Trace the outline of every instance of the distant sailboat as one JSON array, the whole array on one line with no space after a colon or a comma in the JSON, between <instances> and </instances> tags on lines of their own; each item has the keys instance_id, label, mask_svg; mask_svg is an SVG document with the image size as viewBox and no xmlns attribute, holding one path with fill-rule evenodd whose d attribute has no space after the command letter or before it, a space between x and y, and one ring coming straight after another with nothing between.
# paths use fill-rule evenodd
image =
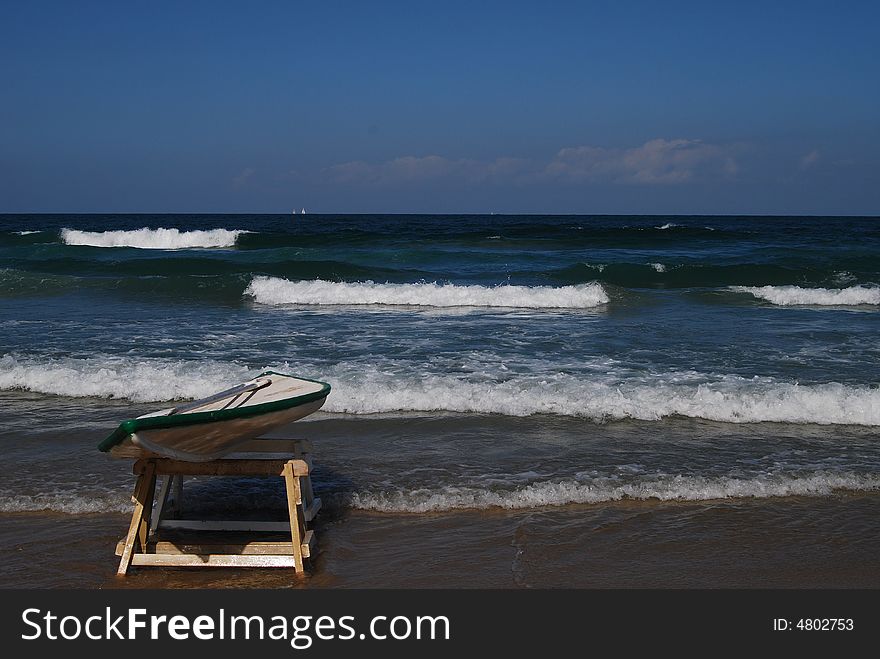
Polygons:
<instances>
[{"instance_id":1,"label":"distant sailboat","mask_svg":"<svg viewBox=\"0 0 880 659\"><path fill-rule=\"evenodd\" d=\"M306 212L305 208L302 208L300 214L306 214Z\"/></svg>"}]
</instances>

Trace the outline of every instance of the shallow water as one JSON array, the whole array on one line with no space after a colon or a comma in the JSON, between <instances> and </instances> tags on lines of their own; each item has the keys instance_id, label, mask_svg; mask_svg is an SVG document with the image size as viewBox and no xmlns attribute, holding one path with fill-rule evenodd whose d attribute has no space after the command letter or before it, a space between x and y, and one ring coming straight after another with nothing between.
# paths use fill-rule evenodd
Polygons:
<instances>
[{"instance_id":1,"label":"shallow water","mask_svg":"<svg viewBox=\"0 0 880 659\"><path fill-rule=\"evenodd\" d=\"M880 563L876 551L880 498L866 495L828 497L676 503L633 502L509 511L490 510L413 515L385 514L352 510L342 514L321 513L317 529L320 550L308 576L298 579L287 570L179 569L133 569L125 579L114 576L117 562L111 550L129 523L125 515L8 514L0 516L0 544L5 558L0 587L167 588L368 588L372 587L475 588L646 588L877 588L880 584Z\"/></svg>"}]
</instances>

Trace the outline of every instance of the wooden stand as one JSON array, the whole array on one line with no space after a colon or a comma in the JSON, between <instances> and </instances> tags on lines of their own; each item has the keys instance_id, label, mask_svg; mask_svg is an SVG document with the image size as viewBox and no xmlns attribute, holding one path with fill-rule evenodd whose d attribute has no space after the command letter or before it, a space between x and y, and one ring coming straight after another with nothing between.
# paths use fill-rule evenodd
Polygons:
<instances>
[{"instance_id":1,"label":"wooden stand","mask_svg":"<svg viewBox=\"0 0 880 659\"><path fill-rule=\"evenodd\" d=\"M307 527L321 507L321 500L313 496L310 477L311 465L311 444L305 440L267 438L254 440L242 447L240 451L218 460L202 463L187 462L158 457L143 457L134 463L133 472L138 476L133 497L135 506L127 536L118 543L116 552L121 558L117 574L125 576L130 566L292 567L297 574L305 572L305 561L314 553L314 532ZM285 480L289 522L241 520L206 520L180 519L183 476L278 476ZM290 541L256 541L249 537L214 542L179 540L171 541L162 537L164 531L282 532L290 534ZM157 477L165 476L159 495L155 496ZM158 501L155 512L153 508L154 497Z\"/></svg>"}]
</instances>

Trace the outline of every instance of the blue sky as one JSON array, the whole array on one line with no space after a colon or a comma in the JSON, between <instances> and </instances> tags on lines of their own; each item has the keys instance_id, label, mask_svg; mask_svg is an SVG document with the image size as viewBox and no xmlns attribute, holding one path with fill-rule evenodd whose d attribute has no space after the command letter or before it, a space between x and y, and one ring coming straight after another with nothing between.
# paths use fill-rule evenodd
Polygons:
<instances>
[{"instance_id":1,"label":"blue sky","mask_svg":"<svg viewBox=\"0 0 880 659\"><path fill-rule=\"evenodd\" d=\"M871 2L400 2L4 2L0 22L0 212L285 212L303 206L313 212L371 212L880 214L880 8Z\"/></svg>"}]
</instances>

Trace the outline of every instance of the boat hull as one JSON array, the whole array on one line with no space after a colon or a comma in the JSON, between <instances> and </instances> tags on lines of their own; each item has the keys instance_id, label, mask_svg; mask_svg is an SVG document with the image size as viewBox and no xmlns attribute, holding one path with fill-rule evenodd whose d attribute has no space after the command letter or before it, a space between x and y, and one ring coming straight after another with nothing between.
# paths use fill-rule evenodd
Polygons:
<instances>
[{"instance_id":1,"label":"boat hull","mask_svg":"<svg viewBox=\"0 0 880 659\"><path fill-rule=\"evenodd\" d=\"M193 462L201 462L215 460L235 450L235 448L276 428L298 420L320 409L326 398L293 408L252 417L152 430L144 430L134 433L126 440L110 449L112 457L127 458L154 457L158 456Z\"/></svg>"},{"instance_id":2,"label":"boat hull","mask_svg":"<svg viewBox=\"0 0 880 659\"><path fill-rule=\"evenodd\" d=\"M163 457L196 462L215 460L233 451L239 446L272 430L300 419L318 410L324 403L330 391L330 384L268 371L253 380L200 400L126 420L99 445L99 449L119 458Z\"/></svg>"}]
</instances>

